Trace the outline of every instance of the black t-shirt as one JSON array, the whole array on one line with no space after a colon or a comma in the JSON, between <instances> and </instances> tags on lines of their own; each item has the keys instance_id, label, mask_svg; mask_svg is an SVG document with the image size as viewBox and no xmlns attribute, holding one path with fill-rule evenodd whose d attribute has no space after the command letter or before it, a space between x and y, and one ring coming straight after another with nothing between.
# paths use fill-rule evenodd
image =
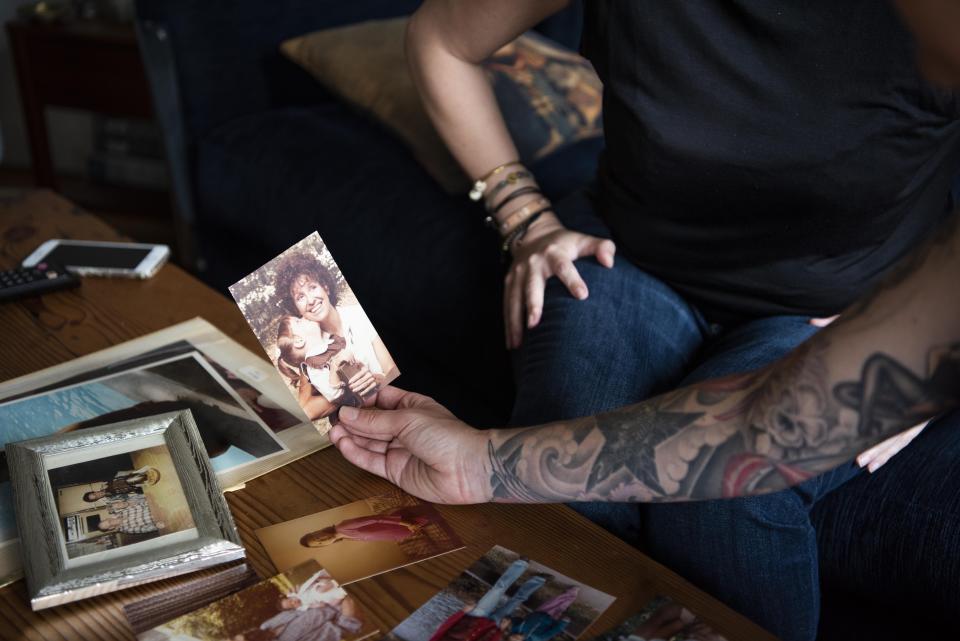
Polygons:
<instances>
[{"instance_id":1,"label":"black t-shirt","mask_svg":"<svg viewBox=\"0 0 960 641\"><path fill-rule=\"evenodd\" d=\"M843 310L946 216L950 184L960 168L957 95L927 86L916 67L913 41L888 1L784 0L591 0L585 3L584 49L604 83L606 150L598 176L598 205L621 250L643 268L666 281L716 319L789 313L827 315Z\"/></svg>"}]
</instances>

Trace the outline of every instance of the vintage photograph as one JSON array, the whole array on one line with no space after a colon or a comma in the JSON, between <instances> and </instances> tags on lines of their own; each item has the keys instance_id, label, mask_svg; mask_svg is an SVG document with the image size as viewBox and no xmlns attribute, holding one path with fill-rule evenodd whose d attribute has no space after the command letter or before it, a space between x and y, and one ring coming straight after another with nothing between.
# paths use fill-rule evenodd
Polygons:
<instances>
[{"instance_id":1,"label":"vintage photograph","mask_svg":"<svg viewBox=\"0 0 960 641\"><path fill-rule=\"evenodd\" d=\"M129 419L185 409L192 412L199 428L202 440L215 471L220 472L285 451L285 446L257 416L242 405L237 394L197 352L192 352L143 367L53 390L0 405L0 419L4 426L2 441L6 443L57 433L71 432ZM14 536L12 511L0 509L0 539ZM5 461L0 458L0 508L10 499Z\"/></svg>"},{"instance_id":2,"label":"vintage photograph","mask_svg":"<svg viewBox=\"0 0 960 641\"><path fill-rule=\"evenodd\" d=\"M6 450L15 505L16 520L31 608L38 610L134 585L167 578L245 557L245 552L191 412L182 410L7 444Z\"/></svg>"},{"instance_id":3,"label":"vintage photograph","mask_svg":"<svg viewBox=\"0 0 960 641\"><path fill-rule=\"evenodd\" d=\"M313 233L256 271L230 287L230 291L264 349L307 416L324 432L329 429L326 418L342 405L360 406L381 387L398 377L399 372L393 360L318 234Z\"/></svg>"},{"instance_id":4,"label":"vintage photograph","mask_svg":"<svg viewBox=\"0 0 960 641\"><path fill-rule=\"evenodd\" d=\"M72 559L159 539L171 534L190 531L195 534L194 521L168 449L164 444L129 452L50 469L48 473L68 558ZM98 559L109 555L99 554Z\"/></svg>"},{"instance_id":5,"label":"vintage photograph","mask_svg":"<svg viewBox=\"0 0 960 641\"><path fill-rule=\"evenodd\" d=\"M377 629L356 601L314 561L308 561L283 573L138 635L140 641L358 641L377 634Z\"/></svg>"},{"instance_id":6,"label":"vintage photograph","mask_svg":"<svg viewBox=\"0 0 960 641\"><path fill-rule=\"evenodd\" d=\"M284 570L310 559L316 560L342 585L462 548L464 544L434 506L397 490L392 493L367 499L257 530L256 534L278 570Z\"/></svg>"},{"instance_id":7,"label":"vintage photograph","mask_svg":"<svg viewBox=\"0 0 960 641\"><path fill-rule=\"evenodd\" d=\"M726 637L718 633L714 629L685 607L665 596L658 596L650 601L639 613L631 617L608 633L596 637L590 641L726 641Z\"/></svg>"},{"instance_id":8,"label":"vintage photograph","mask_svg":"<svg viewBox=\"0 0 960 641\"><path fill-rule=\"evenodd\" d=\"M435 596L391 631L387 638L393 641L456 641L464 639L483 639L487 641L571 641L579 637L614 602L614 597L554 571L547 567L500 546L495 546Z\"/></svg>"}]
</instances>

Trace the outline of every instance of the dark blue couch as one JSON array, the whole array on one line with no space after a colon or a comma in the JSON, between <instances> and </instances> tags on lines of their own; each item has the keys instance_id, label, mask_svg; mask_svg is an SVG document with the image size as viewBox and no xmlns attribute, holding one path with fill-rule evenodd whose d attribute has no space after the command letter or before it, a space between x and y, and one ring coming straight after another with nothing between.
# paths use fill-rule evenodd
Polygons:
<instances>
[{"instance_id":1,"label":"dark blue couch","mask_svg":"<svg viewBox=\"0 0 960 641\"><path fill-rule=\"evenodd\" d=\"M166 133L182 227L181 245L194 244L197 271L208 283L221 290L315 229L321 234L401 368L400 385L430 394L476 424L491 425L505 421L512 396L509 362L503 346L500 296L502 267L494 234L483 227L481 210L463 195L448 196L420 167L406 147L381 126L325 91L306 73L280 55L278 45L286 39L315 30L410 13L419 3L399 0L359 1L303 0L228 2L220 0L145 0L137 3L138 28L160 118ZM594 140L579 143L545 159L534 168L546 193L555 199L591 179L601 142ZM575 48L580 30L580 8L574 7L538 27L544 34Z\"/></svg>"}]
</instances>

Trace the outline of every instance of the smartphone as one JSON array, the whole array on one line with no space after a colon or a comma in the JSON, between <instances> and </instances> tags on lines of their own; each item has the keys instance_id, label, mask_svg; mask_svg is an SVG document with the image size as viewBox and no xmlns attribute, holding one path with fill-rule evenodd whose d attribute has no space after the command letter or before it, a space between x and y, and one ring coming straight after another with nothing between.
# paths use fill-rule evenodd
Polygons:
<instances>
[{"instance_id":1,"label":"smartphone","mask_svg":"<svg viewBox=\"0 0 960 641\"><path fill-rule=\"evenodd\" d=\"M169 257L170 249L167 245L55 239L44 242L21 263L25 267L32 267L41 262L49 262L61 266L69 272L82 276L114 276L136 278L148 278L154 275Z\"/></svg>"}]
</instances>

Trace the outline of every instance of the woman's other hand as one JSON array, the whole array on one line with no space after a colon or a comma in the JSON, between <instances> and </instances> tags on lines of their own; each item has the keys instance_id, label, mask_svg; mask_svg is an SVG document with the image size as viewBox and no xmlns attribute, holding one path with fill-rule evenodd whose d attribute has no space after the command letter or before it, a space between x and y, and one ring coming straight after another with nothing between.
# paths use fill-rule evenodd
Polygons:
<instances>
[{"instance_id":1,"label":"woman's other hand","mask_svg":"<svg viewBox=\"0 0 960 641\"><path fill-rule=\"evenodd\" d=\"M507 349L514 349L520 346L525 326L529 328L535 327L541 319L546 281L556 275L574 297L582 300L588 297L589 291L574 265L576 259L587 256L594 256L602 266L612 268L614 261L615 245L612 241L569 230L563 226L555 216L547 214L533 223L524 237L513 246L513 261L505 280L504 309Z\"/></svg>"},{"instance_id":2,"label":"woman's other hand","mask_svg":"<svg viewBox=\"0 0 960 641\"><path fill-rule=\"evenodd\" d=\"M487 439L483 433L458 420L446 409L428 397L386 385L377 395L375 406L367 409L341 407L338 423L330 432L330 439L348 461L393 483L409 493L431 502L450 504L470 504L490 501L489 475L484 465Z\"/></svg>"}]
</instances>

